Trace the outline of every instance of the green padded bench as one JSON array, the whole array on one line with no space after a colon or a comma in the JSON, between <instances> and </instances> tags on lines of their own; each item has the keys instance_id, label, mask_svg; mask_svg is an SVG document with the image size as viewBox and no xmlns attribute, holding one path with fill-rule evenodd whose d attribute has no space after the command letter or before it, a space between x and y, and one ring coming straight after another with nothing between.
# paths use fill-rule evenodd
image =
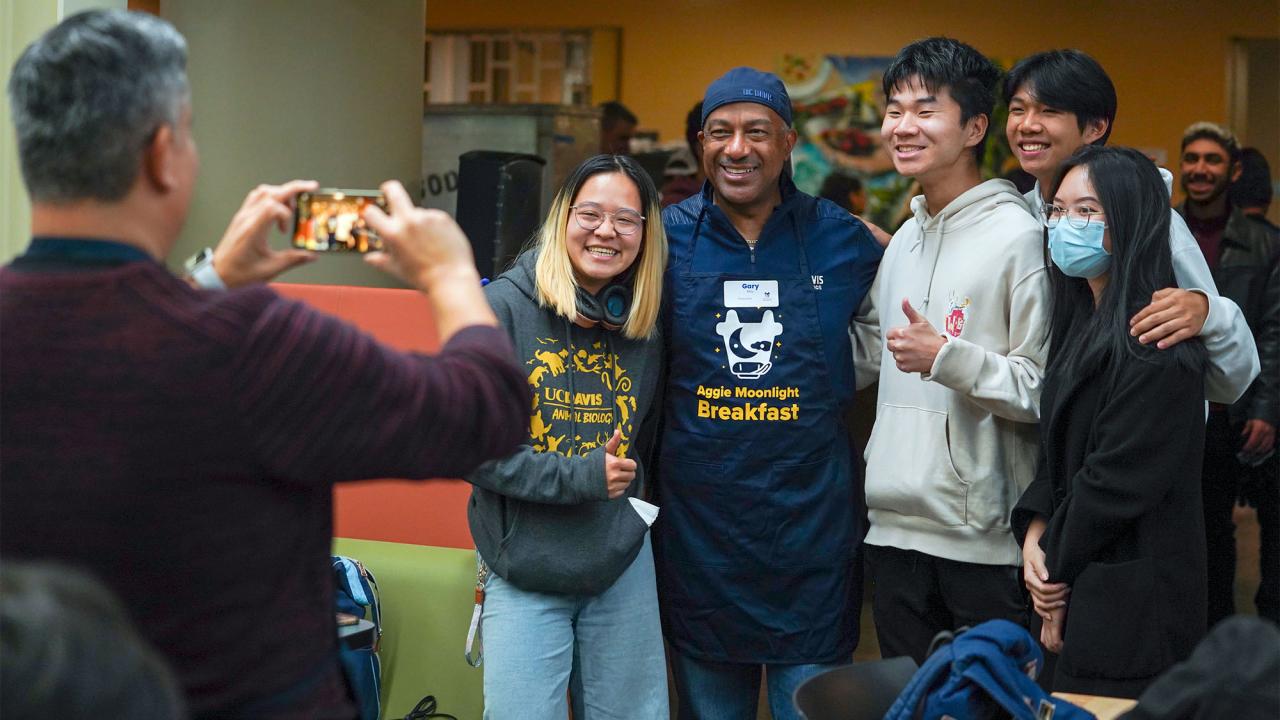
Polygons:
<instances>
[{"instance_id":1,"label":"green padded bench","mask_svg":"<svg viewBox=\"0 0 1280 720\"><path fill-rule=\"evenodd\" d=\"M380 654L382 669L382 719L403 718L425 694L435 695L439 712L451 713L461 720L480 720L483 710L482 669L469 666L464 659L464 645L473 607L476 568L475 551L460 549L335 537L332 552L358 559L375 575L380 589L383 633Z\"/></svg>"}]
</instances>

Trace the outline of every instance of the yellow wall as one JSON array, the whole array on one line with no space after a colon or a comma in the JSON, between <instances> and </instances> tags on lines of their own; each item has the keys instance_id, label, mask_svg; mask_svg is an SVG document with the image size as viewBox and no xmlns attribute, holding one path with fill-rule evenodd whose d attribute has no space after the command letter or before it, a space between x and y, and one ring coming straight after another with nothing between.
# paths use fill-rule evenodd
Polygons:
<instances>
[{"instance_id":1,"label":"yellow wall","mask_svg":"<svg viewBox=\"0 0 1280 720\"><path fill-rule=\"evenodd\" d=\"M1224 4L1200 0L1057 0L1053 2L961 2L954 0L813 0L806 2L766 0L545 0L532 13L527 1L499 0L487 3L427 2L428 29L622 26L621 99L640 117L641 127L660 130L662 140L682 138L684 116L711 80L731 67L746 64L772 70L783 53L810 54L890 55L909 41L941 33L967 41L991 57L1016 58L1054 47L1077 47L1091 54L1103 64L1117 85L1120 103L1113 143L1166 148L1170 161L1176 159L1182 129L1195 120L1226 121L1226 64L1231 37L1263 37L1280 35L1280 4L1273 0L1233 0Z\"/></svg>"}]
</instances>

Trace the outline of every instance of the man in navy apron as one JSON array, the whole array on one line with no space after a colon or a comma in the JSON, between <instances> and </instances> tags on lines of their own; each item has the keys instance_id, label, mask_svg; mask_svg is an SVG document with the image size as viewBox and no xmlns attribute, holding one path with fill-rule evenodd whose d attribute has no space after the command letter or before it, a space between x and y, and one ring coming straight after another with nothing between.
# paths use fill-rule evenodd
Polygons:
<instances>
[{"instance_id":1,"label":"man in navy apron","mask_svg":"<svg viewBox=\"0 0 1280 720\"><path fill-rule=\"evenodd\" d=\"M703 100L701 141L707 182L700 193L663 211L671 251L664 302L670 352L665 417L658 468L658 491L663 509L653 535L664 630L671 647L681 719L755 718L762 664L767 670L772 717L795 718L790 698L797 684L828 666L849 662L858 639L860 600L861 490L842 414L854 396L849 324L874 277L882 251L862 223L832 203L799 192L784 169L796 139L789 96L776 75L738 67L710 85Z\"/></svg>"}]
</instances>

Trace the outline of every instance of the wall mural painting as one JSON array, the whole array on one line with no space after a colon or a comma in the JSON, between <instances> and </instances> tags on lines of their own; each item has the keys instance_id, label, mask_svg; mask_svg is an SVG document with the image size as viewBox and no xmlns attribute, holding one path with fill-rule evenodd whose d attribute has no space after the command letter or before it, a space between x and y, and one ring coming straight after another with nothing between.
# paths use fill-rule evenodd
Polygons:
<instances>
[{"instance_id":1,"label":"wall mural painting","mask_svg":"<svg viewBox=\"0 0 1280 720\"><path fill-rule=\"evenodd\" d=\"M885 101L880 79L892 58L884 57L784 55L778 68L793 102L794 124L799 137L792 159L795 182L802 191L818 196L828 175L835 173L857 177L866 189L867 201L863 216L891 232L909 217L909 200L921 191L914 182L895 173L891 158L879 139ZM1007 108L997 96L982 167L984 177L1010 177L1021 172L1008 147L1004 131ZM1006 69L1011 63L997 63Z\"/></svg>"}]
</instances>

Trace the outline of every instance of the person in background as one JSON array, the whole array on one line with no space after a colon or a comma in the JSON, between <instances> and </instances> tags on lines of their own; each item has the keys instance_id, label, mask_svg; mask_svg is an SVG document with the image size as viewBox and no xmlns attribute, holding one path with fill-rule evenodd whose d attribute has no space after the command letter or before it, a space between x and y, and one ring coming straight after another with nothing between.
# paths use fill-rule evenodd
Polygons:
<instances>
[{"instance_id":1,"label":"person in background","mask_svg":"<svg viewBox=\"0 0 1280 720\"><path fill-rule=\"evenodd\" d=\"M1260 615L1280 624L1280 470L1275 454L1251 469L1241 493L1244 499L1256 508L1260 531L1260 583L1255 599L1255 605ZM1256 337L1261 368L1257 382L1263 383L1258 392L1280 400L1280 330L1280 258L1273 258L1262 305L1263 311ZM1242 148L1240 156L1241 175L1228 188L1229 202L1243 212L1248 219L1269 228L1280 241L1280 229L1266 218L1272 198L1271 169L1265 158L1256 148ZM1279 409L1274 417L1280 417Z\"/></svg>"},{"instance_id":2,"label":"person in background","mask_svg":"<svg viewBox=\"0 0 1280 720\"><path fill-rule=\"evenodd\" d=\"M180 690L164 660L140 636L121 605L106 588L82 571L52 563L29 563L7 559L0 567L0 715L9 718L70 717L128 718L132 720L181 720L187 717Z\"/></svg>"},{"instance_id":3,"label":"person in background","mask_svg":"<svg viewBox=\"0 0 1280 720\"><path fill-rule=\"evenodd\" d=\"M825 199L830 200L855 216L860 216L866 211L867 197L866 191L861 180L855 177L832 171L824 180L819 196Z\"/></svg>"},{"instance_id":4,"label":"person in background","mask_svg":"<svg viewBox=\"0 0 1280 720\"><path fill-rule=\"evenodd\" d=\"M1262 370L1243 396L1232 405L1210 404L1203 471L1204 518L1208 547L1209 626L1235 613L1236 538L1233 511L1243 488L1253 488L1262 540L1260 585L1256 597L1259 614L1280 621L1280 528L1276 524L1280 495L1280 464L1275 455L1276 429L1280 419L1280 369L1275 360L1276 349L1262 343L1263 324L1274 321L1280 310L1267 296L1268 279L1280 250L1280 238L1264 225L1249 219L1241 208L1233 206L1228 197L1228 186L1241 175L1240 148L1234 135L1219 125L1204 122L1191 125L1183 135L1180 163L1181 185L1187 197L1178 210L1195 238L1222 294L1237 303L1254 334ZM1254 478L1261 480L1261 487L1251 483Z\"/></svg>"},{"instance_id":5,"label":"person in background","mask_svg":"<svg viewBox=\"0 0 1280 720\"><path fill-rule=\"evenodd\" d=\"M662 346L658 317L667 250L656 190L648 175L628 156L598 155L572 171L553 202L534 248L520 255L513 268L488 285L485 293L529 372L528 383L534 393L528 437L514 456L485 464L467 477L474 486L468 516L485 577L483 610L485 718L563 719L568 689L574 717L669 718L666 669L648 528L657 509L643 501L651 493L647 470L659 420Z\"/></svg>"},{"instance_id":6,"label":"person in background","mask_svg":"<svg viewBox=\"0 0 1280 720\"><path fill-rule=\"evenodd\" d=\"M0 553L6 561L57 561L92 572L118 596L141 634L170 663L194 718L351 718L356 713L338 659L331 565L334 483L361 479L457 477L516 449L524 434L531 395L508 341L483 296L467 238L447 214L415 208L399 182L383 184L391 214L369 207L364 219L385 238L387 250L366 259L425 294L442 346L434 357L398 352L301 303L285 300L260 283L307 259L307 253L269 249L267 233L290 220L296 196L315 182L259 187L248 195L216 250L203 254L190 279L200 290L164 268L187 216L199 167L186 65L186 41L168 22L147 13L97 9L70 16L25 48L11 71L8 91L23 179L31 201L32 242L0 275Z\"/></svg>"},{"instance_id":7,"label":"person in background","mask_svg":"<svg viewBox=\"0 0 1280 720\"><path fill-rule=\"evenodd\" d=\"M668 162L667 176L661 190L663 208L680 202L698 193L701 189L707 177L702 164L702 148L699 139L702 116L702 102L698 101L691 109L686 117L685 137L688 148L687 153L677 151ZM679 172L672 172L674 162L680 165Z\"/></svg>"},{"instance_id":8,"label":"person in background","mask_svg":"<svg viewBox=\"0 0 1280 720\"><path fill-rule=\"evenodd\" d=\"M1247 147L1241 149L1239 159L1240 173L1228 188L1228 199L1232 206L1240 209L1249 219L1262 224L1267 227L1274 233L1280 234L1280 228L1267 219L1273 195L1273 190L1270 166L1265 157L1257 148Z\"/></svg>"},{"instance_id":9,"label":"person in background","mask_svg":"<svg viewBox=\"0 0 1280 720\"><path fill-rule=\"evenodd\" d=\"M629 155L631 141L638 124L638 119L625 105L617 101L609 101L600 104L601 116L601 127L600 150L601 154Z\"/></svg>"},{"instance_id":10,"label":"person in background","mask_svg":"<svg viewBox=\"0 0 1280 720\"><path fill-rule=\"evenodd\" d=\"M669 353L664 420L656 487L662 515L654 526L654 547L664 631L669 643L680 718L756 718L763 668L774 720L796 718L792 697L798 684L820 671L848 662L857 643L861 587L861 495L844 416L854 398L854 374L847 327L870 284L883 251L859 221L832 203L799 192L784 168L796 140L790 98L777 75L743 67L731 70L707 87L698 135L709 180L698 194L662 211L671 247L664 297L664 332Z\"/></svg>"},{"instance_id":11,"label":"person in background","mask_svg":"<svg viewBox=\"0 0 1280 720\"><path fill-rule=\"evenodd\" d=\"M1173 284L1166 188L1154 164L1137 150L1087 145L1062 164L1044 207L1047 228L1051 301L1049 361L1042 398L1042 419L1036 476L1011 513L1035 610L1042 618L1041 642L1059 656L1052 684L1055 691L1134 698L1165 669L1188 657L1206 631L1206 561L1199 477L1204 445L1204 347L1195 339L1162 351L1140 343L1129 333L1129 319L1157 290Z\"/></svg>"}]
</instances>

